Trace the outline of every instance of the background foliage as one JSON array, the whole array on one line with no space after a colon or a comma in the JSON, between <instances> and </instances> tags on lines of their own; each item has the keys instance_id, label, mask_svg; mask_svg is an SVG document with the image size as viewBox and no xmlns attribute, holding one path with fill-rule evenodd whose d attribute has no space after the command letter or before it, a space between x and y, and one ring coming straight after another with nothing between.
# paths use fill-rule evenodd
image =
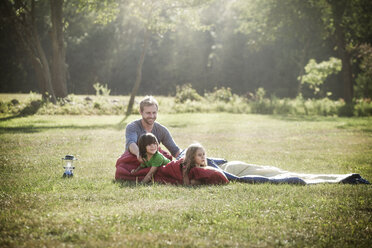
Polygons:
<instances>
[{"instance_id":1,"label":"background foliage","mask_svg":"<svg viewBox=\"0 0 372 248\"><path fill-rule=\"evenodd\" d=\"M267 96L275 95L280 98L294 98L301 93L304 98L314 97L312 88L301 87L301 78L305 73L305 67L310 58L320 63L334 57L341 59L340 51L346 51L352 65L355 94L356 98L369 98L371 94L371 69L370 65L371 51L371 27L372 5L370 1L363 0L347 1L316 0L308 1L288 0L276 1L268 0L264 1L244 0L234 1L217 0L213 1L183 1L187 3L202 6L198 12L181 11L179 15L187 20L188 26L168 18L167 7L157 14L158 21L167 32L160 32L150 37L150 43L143 66L142 84L138 92L141 95L149 94L160 95L175 95L177 87L189 83L199 94L223 87L231 89L232 93L242 95L253 93L259 88L265 88ZM74 1L65 1L64 6L66 61L68 72L68 92L75 94L94 94L93 86L97 81L107 85L113 95L125 95L130 93L136 77L136 69L143 43L143 25L135 20L142 15L133 16L133 4L138 14L148 8L150 2L161 4L161 0L125 1ZM15 36L10 35L13 28L0 19L1 92L39 92L34 73ZM42 4L38 3L36 19L38 31L47 56L51 56L48 33L50 29L49 7L47 3ZM329 76L319 90L319 96L324 97L327 92L332 92L331 99L344 98L344 90L342 84L343 74ZM343 48L335 36L338 27L343 31L344 39ZM336 18L336 9L349 7ZM190 28L193 19L198 29ZM171 9L171 1L163 1Z\"/></svg>"}]
</instances>

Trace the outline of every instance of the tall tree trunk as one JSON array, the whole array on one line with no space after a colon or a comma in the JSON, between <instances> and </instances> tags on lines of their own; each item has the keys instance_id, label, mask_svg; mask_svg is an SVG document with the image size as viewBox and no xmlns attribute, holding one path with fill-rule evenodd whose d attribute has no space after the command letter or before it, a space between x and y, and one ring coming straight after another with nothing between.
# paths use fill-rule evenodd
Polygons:
<instances>
[{"instance_id":1,"label":"tall tree trunk","mask_svg":"<svg viewBox=\"0 0 372 248\"><path fill-rule=\"evenodd\" d=\"M306 60L308 52L310 46L310 42L307 40L304 44L303 48L300 52L300 56L299 57L295 62L297 65L299 69L298 80L297 92L297 96L300 96L298 95L302 94L302 79L305 73Z\"/></svg>"},{"instance_id":2,"label":"tall tree trunk","mask_svg":"<svg viewBox=\"0 0 372 248\"><path fill-rule=\"evenodd\" d=\"M348 1L334 0L336 1L331 1L332 12L334 20L335 34L335 38L339 56L342 62L342 68L341 72L343 85L343 93L345 102L351 103L353 98L353 85L352 66L351 55L347 48L347 44L344 27L343 28L342 24L344 13L348 7Z\"/></svg>"},{"instance_id":3,"label":"tall tree trunk","mask_svg":"<svg viewBox=\"0 0 372 248\"><path fill-rule=\"evenodd\" d=\"M29 38L35 42L35 44L34 45L36 49L35 54L30 54L31 59L39 84L39 86L41 89L43 99L49 99L54 103L56 103L56 98L52 84L50 70L48 62L37 33L36 33L33 38Z\"/></svg>"},{"instance_id":4,"label":"tall tree trunk","mask_svg":"<svg viewBox=\"0 0 372 248\"><path fill-rule=\"evenodd\" d=\"M52 82L56 97L63 98L67 96L67 83L66 76L67 74L65 60L65 51L63 31L63 4L64 0L50 0L51 12L52 30L51 34L52 46L52 62L51 66L52 76Z\"/></svg>"},{"instance_id":5,"label":"tall tree trunk","mask_svg":"<svg viewBox=\"0 0 372 248\"><path fill-rule=\"evenodd\" d=\"M144 35L144 42L141 55L137 66L136 79L134 86L133 86L126 114L126 116L129 116L132 112L134 101L136 95L139 87L141 83L142 77L142 68L144 61L146 52L148 47L149 39L149 32L150 32L146 27Z\"/></svg>"},{"instance_id":6,"label":"tall tree trunk","mask_svg":"<svg viewBox=\"0 0 372 248\"><path fill-rule=\"evenodd\" d=\"M342 72L343 84L344 98L347 103L351 103L353 99L354 95L353 82L352 69L352 65L351 56L349 52L345 51L344 50L340 56L342 61Z\"/></svg>"}]
</instances>

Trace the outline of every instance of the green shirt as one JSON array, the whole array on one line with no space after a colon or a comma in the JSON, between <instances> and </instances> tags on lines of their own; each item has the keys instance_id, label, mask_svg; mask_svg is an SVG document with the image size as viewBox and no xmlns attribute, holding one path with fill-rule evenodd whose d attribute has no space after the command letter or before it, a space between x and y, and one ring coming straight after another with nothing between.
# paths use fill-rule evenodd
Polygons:
<instances>
[{"instance_id":1,"label":"green shirt","mask_svg":"<svg viewBox=\"0 0 372 248\"><path fill-rule=\"evenodd\" d=\"M146 167L160 167L160 166L168 164L170 161L170 160L163 156L161 153L157 152L151 157L152 158L148 161L144 161L144 163L140 163L142 164L140 166L145 168Z\"/></svg>"}]
</instances>

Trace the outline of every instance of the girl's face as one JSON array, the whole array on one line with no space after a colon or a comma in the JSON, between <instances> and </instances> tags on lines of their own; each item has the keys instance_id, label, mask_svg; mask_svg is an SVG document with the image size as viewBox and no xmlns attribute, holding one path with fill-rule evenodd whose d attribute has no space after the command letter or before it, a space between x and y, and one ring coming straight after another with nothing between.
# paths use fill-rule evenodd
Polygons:
<instances>
[{"instance_id":1,"label":"girl's face","mask_svg":"<svg viewBox=\"0 0 372 248\"><path fill-rule=\"evenodd\" d=\"M205 153L204 149L199 148L196 152L195 154L194 161L195 159L195 164L198 166L206 166L205 161Z\"/></svg>"},{"instance_id":2,"label":"girl's face","mask_svg":"<svg viewBox=\"0 0 372 248\"><path fill-rule=\"evenodd\" d=\"M158 145L155 143L151 144L150 144L146 146L146 150L147 154L149 154L153 155L157 152L158 148Z\"/></svg>"}]
</instances>

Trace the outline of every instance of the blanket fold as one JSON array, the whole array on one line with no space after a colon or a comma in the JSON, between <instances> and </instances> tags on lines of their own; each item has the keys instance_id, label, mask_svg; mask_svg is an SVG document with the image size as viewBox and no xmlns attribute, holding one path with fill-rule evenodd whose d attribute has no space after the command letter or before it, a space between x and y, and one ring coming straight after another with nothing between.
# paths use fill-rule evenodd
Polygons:
<instances>
[{"instance_id":1,"label":"blanket fold","mask_svg":"<svg viewBox=\"0 0 372 248\"><path fill-rule=\"evenodd\" d=\"M358 174L353 173L351 174L308 174L291 172L285 171L273 166L266 166L251 164L239 161L233 161L229 162L223 159L217 158L207 158L208 165L221 170L226 176L230 180L249 183L271 183L278 184L283 183L305 185L309 184L328 183L358 184L370 184L367 180L363 178Z\"/></svg>"}]
</instances>

